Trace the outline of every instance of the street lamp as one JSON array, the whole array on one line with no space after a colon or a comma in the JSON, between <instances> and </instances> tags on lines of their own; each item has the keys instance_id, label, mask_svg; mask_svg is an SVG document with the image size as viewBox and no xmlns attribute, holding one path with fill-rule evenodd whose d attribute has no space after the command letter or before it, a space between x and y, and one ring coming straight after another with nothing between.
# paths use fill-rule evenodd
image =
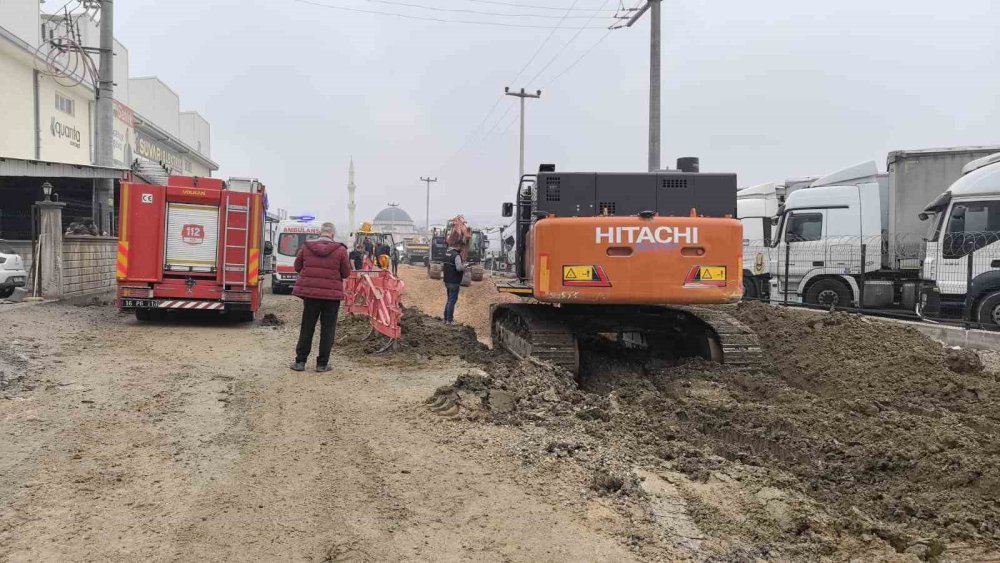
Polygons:
<instances>
[{"instance_id":1,"label":"street lamp","mask_svg":"<svg viewBox=\"0 0 1000 563\"><path fill-rule=\"evenodd\" d=\"M44 196L44 201L49 202L51 201L51 197L53 189L52 184L48 182L44 182L41 186Z\"/></svg>"}]
</instances>

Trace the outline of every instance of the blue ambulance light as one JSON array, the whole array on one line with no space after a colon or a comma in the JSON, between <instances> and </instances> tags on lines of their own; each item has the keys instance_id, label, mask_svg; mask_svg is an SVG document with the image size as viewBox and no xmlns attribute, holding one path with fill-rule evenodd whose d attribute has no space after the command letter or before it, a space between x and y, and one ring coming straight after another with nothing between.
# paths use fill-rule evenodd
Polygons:
<instances>
[{"instance_id":1,"label":"blue ambulance light","mask_svg":"<svg viewBox=\"0 0 1000 563\"><path fill-rule=\"evenodd\" d=\"M292 219L301 222L309 222L315 220L315 216L309 215L301 215L299 216L295 216L289 217Z\"/></svg>"}]
</instances>

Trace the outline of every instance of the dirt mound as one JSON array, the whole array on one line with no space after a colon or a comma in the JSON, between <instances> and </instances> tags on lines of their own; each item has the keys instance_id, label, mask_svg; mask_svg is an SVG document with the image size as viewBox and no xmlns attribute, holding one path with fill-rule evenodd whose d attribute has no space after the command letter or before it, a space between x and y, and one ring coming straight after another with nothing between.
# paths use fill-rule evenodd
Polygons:
<instances>
[{"instance_id":1,"label":"dirt mound","mask_svg":"<svg viewBox=\"0 0 1000 563\"><path fill-rule=\"evenodd\" d=\"M590 344L581 347L583 370L579 382L564 371L483 350L464 356L482 370L438 391L432 401L443 414L462 414L506 424L535 424L560 432L566 445L536 455L560 455L581 460L581 451L613 449L614 464L587 456L586 467L618 476L639 461L665 463L701 482L720 472L746 475L760 487L776 487L811 500L792 503L788 517L715 524L738 528L742 534L753 521L756 533L782 546L783 554L831 554L844 534L858 541L883 541L897 551L930 556L959 540L994 550L1000 544L1000 413L996 412L1000 383L979 375L971 356L946 353L940 345L903 325L843 314L816 314L753 304L728 309L758 333L771 368L751 372L693 359L649 376L627 351L611 351ZM432 320L411 314L410 327L432 329L438 336L424 340L423 353L472 345L474 337L465 331L443 336ZM492 394L502 392L503 411L492 409ZM705 516L705 526L715 521Z\"/></svg>"},{"instance_id":2,"label":"dirt mound","mask_svg":"<svg viewBox=\"0 0 1000 563\"><path fill-rule=\"evenodd\" d=\"M285 321L272 313L266 313L262 318L260 322L260 326L266 326L279 327L284 325Z\"/></svg>"}]
</instances>

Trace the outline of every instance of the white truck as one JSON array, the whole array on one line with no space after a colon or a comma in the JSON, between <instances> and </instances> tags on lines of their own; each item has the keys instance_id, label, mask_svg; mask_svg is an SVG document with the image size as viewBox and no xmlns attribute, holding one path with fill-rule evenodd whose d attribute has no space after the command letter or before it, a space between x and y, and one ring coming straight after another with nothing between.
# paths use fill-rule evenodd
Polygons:
<instances>
[{"instance_id":1,"label":"white truck","mask_svg":"<svg viewBox=\"0 0 1000 563\"><path fill-rule=\"evenodd\" d=\"M816 177L788 179L781 183L771 182L745 188L737 191L737 216L743 225L743 277L744 299L758 299L768 296L770 277L768 256L773 242L773 219L778 216L787 195L812 183Z\"/></svg>"},{"instance_id":2,"label":"white truck","mask_svg":"<svg viewBox=\"0 0 1000 563\"><path fill-rule=\"evenodd\" d=\"M878 309L906 309L920 314L956 316L986 324L999 324L1000 309L1000 169L1000 146L893 151L887 157L887 172L881 173L874 162L859 164L817 180L807 188L788 196L775 224L775 239L768 253L771 300L825 306L860 306Z\"/></svg>"}]
</instances>

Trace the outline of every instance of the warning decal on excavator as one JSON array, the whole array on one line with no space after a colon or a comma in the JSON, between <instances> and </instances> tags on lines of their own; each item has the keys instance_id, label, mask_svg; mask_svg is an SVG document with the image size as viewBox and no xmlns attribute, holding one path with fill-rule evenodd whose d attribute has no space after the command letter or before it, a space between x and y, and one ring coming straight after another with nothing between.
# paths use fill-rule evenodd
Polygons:
<instances>
[{"instance_id":1,"label":"warning decal on excavator","mask_svg":"<svg viewBox=\"0 0 1000 563\"><path fill-rule=\"evenodd\" d=\"M726 276L726 266L693 266L689 272L685 280L684 287L723 287L727 285Z\"/></svg>"},{"instance_id":2,"label":"warning decal on excavator","mask_svg":"<svg viewBox=\"0 0 1000 563\"><path fill-rule=\"evenodd\" d=\"M593 265L564 265L562 278L564 286L593 287L610 287L611 283L606 274L601 266Z\"/></svg>"}]
</instances>

